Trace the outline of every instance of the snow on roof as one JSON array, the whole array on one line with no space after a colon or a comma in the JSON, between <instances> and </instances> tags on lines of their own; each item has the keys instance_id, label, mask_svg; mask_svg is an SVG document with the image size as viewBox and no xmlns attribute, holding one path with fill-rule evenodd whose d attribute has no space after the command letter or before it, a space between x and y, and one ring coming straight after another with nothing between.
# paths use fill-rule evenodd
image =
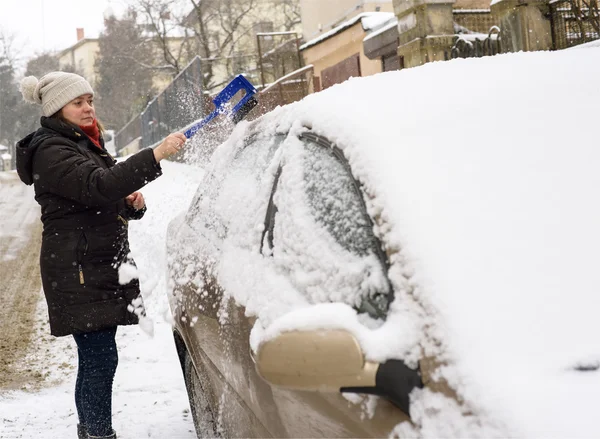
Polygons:
<instances>
[{"instance_id":1,"label":"snow on roof","mask_svg":"<svg viewBox=\"0 0 600 439\"><path fill-rule=\"evenodd\" d=\"M0 144L0 151L7 151L9 148L7 146Z\"/></svg>"},{"instance_id":2,"label":"snow on roof","mask_svg":"<svg viewBox=\"0 0 600 439\"><path fill-rule=\"evenodd\" d=\"M10 160L12 158L11 154L5 153L1 154L0 156L2 159L3 160Z\"/></svg>"},{"instance_id":3,"label":"snow on roof","mask_svg":"<svg viewBox=\"0 0 600 439\"><path fill-rule=\"evenodd\" d=\"M396 16L393 16L392 18L383 23L380 27L375 29L367 35L364 39L364 41L366 41L379 35L397 26L398 24L398 20Z\"/></svg>"},{"instance_id":4,"label":"snow on roof","mask_svg":"<svg viewBox=\"0 0 600 439\"><path fill-rule=\"evenodd\" d=\"M253 227L231 227L225 267L230 269L225 289L259 319L251 336L252 346L286 328L342 326L356 335L368 359L398 358L410 362L427 354L444 363L438 374L455 389L462 403L426 389L412 393L411 416L414 424L399 424L393 433L400 437L600 437L597 408L600 404L600 349L597 336L600 332L597 255L600 244L600 208L592 202L600 185L600 151L597 140L597 104L600 100L600 89L579 80L583 70L591 77L600 77L600 47L582 51L533 52L431 63L417 68L352 79L275 111L259 120L263 131L301 130L306 125L341 148L369 196L367 209L384 222L377 230L388 249L395 250L389 273L396 295L385 324L372 330L358 323L352 308L339 304L309 306L293 288L268 275L236 242L245 242ZM241 141L248 123L240 123L229 140L216 151L222 159ZM571 83L569 93L547 93L559 84ZM246 179L232 193L247 194ZM235 221L249 221L242 214ZM227 198L226 207L236 203ZM302 305L290 314L290 307Z\"/></svg>"},{"instance_id":5,"label":"snow on roof","mask_svg":"<svg viewBox=\"0 0 600 439\"><path fill-rule=\"evenodd\" d=\"M300 50L304 50L330 38L350 27L354 25L360 21L365 31L369 31L381 25L394 17L394 14L390 12L364 12L346 21L327 32L311 40L300 46Z\"/></svg>"}]
</instances>

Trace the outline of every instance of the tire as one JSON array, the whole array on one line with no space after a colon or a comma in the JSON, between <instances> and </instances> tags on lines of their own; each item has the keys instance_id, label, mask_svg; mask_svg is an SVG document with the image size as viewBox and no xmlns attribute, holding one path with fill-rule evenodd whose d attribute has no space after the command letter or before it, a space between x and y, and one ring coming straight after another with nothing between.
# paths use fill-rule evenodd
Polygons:
<instances>
[{"instance_id":1,"label":"tire","mask_svg":"<svg viewBox=\"0 0 600 439\"><path fill-rule=\"evenodd\" d=\"M184 377L194 424L198 438L212 438L221 437L217 429L217 425L211 409L205 392L206 384L196 370L189 354L186 349L184 361Z\"/></svg>"}]
</instances>

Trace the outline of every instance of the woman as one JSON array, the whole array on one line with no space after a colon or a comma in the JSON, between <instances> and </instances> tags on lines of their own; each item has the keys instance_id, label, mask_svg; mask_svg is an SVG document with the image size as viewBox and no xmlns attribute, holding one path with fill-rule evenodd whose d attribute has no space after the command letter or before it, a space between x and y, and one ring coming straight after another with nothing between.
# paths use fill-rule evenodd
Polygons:
<instances>
[{"instance_id":1,"label":"woman","mask_svg":"<svg viewBox=\"0 0 600 439\"><path fill-rule=\"evenodd\" d=\"M117 325L135 324L144 312L137 279L123 284L119 282L118 268L123 262L134 263L129 257L128 221L142 218L146 209L144 198L138 190L161 175L160 161L178 152L187 140L181 133L170 134L156 149L145 149L117 164L104 148L101 125L96 118L93 100L94 93L89 83L82 77L73 73L53 72L41 78L27 77L21 82L21 91L25 100L42 106L41 128L17 143L17 171L23 183L34 186L36 199L41 206L43 232L40 265L43 288L48 307L51 334L55 336L73 335L77 345L79 362L75 393L75 401L79 419L78 438L117 438L111 423L112 385L118 360L115 339Z\"/></svg>"}]
</instances>

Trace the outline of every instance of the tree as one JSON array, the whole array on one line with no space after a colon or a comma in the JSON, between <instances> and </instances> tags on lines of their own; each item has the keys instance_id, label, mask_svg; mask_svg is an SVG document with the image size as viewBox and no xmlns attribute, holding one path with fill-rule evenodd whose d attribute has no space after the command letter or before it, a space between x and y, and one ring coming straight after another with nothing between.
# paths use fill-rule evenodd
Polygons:
<instances>
[{"instance_id":1,"label":"tree","mask_svg":"<svg viewBox=\"0 0 600 439\"><path fill-rule=\"evenodd\" d=\"M282 8L282 13L284 17L284 31L292 31L296 29L301 23L301 10L300 5L298 0L281 0Z\"/></svg>"},{"instance_id":2,"label":"tree","mask_svg":"<svg viewBox=\"0 0 600 439\"><path fill-rule=\"evenodd\" d=\"M14 144L19 138L20 132L19 128L20 124L18 107L21 103L20 94L18 90L15 78L16 52L14 35L0 31L0 143L10 146Z\"/></svg>"},{"instance_id":3,"label":"tree","mask_svg":"<svg viewBox=\"0 0 600 439\"><path fill-rule=\"evenodd\" d=\"M122 19L117 19L114 15L105 18L105 28L99 38L99 53L95 65L99 79L96 85L98 113L107 127L117 130L121 128L135 116L142 111L154 94L153 81L154 60L153 49L141 26L137 22L137 13L130 9Z\"/></svg>"},{"instance_id":4,"label":"tree","mask_svg":"<svg viewBox=\"0 0 600 439\"><path fill-rule=\"evenodd\" d=\"M203 90L210 90L221 85L221 83L215 83L216 70L229 68L233 65L232 58L241 56L237 49L240 38L248 29L246 20L258 0L134 0L136 10L143 16L143 20L157 47L163 69L170 69L171 75L176 76L197 53L203 60Z\"/></svg>"},{"instance_id":5,"label":"tree","mask_svg":"<svg viewBox=\"0 0 600 439\"><path fill-rule=\"evenodd\" d=\"M24 101L21 96L18 96L16 104L13 109L17 119L16 129L18 138L21 138L38 128L40 119L41 111L39 106L30 104ZM59 70L59 64L58 60L54 55L47 53L43 53L31 59L27 62L24 76L34 76L39 79L48 72ZM17 89L16 83L14 89Z\"/></svg>"},{"instance_id":6,"label":"tree","mask_svg":"<svg viewBox=\"0 0 600 439\"><path fill-rule=\"evenodd\" d=\"M266 26L271 31L288 31L294 29L300 22L299 0L134 0L134 6L142 17L153 40L156 44L161 60L159 64L165 71L170 70L172 76L177 75L197 53L201 57L203 65L203 89L208 92L221 87L233 76L242 72L257 71L256 33Z\"/></svg>"},{"instance_id":7,"label":"tree","mask_svg":"<svg viewBox=\"0 0 600 439\"><path fill-rule=\"evenodd\" d=\"M135 0L134 7L139 14L147 35L153 42L156 55L156 63L154 69L169 73L173 77L180 73L196 53L192 38L184 27L180 26L182 14L181 10L182 0Z\"/></svg>"}]
</instances>

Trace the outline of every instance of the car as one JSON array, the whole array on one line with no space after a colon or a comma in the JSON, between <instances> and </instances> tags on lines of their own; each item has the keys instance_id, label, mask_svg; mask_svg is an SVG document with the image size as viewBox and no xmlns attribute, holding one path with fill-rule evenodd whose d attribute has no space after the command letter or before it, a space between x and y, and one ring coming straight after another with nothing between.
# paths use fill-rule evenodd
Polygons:
<instances>
[{"instance_id":1,"label":"car","mask_svg":"<svg viewBox=\"0 0 600 439\"><path fill-rule=\"evenodd\" d=\"M175 339L198 436L249 437L490 437L600 434L593 411L600 400L598 334L596 250L600 244L600 211L592 203L600 183L600 153L596 123L600 89L577 79L584 70L587 78L600 77L600 48L550 53L525 53L438 63L351 80L271 112L251 122L241 121L227 140L215 150L190 208L170 222L167 235L168 290Z\"/></svg>"}]
</instances>

